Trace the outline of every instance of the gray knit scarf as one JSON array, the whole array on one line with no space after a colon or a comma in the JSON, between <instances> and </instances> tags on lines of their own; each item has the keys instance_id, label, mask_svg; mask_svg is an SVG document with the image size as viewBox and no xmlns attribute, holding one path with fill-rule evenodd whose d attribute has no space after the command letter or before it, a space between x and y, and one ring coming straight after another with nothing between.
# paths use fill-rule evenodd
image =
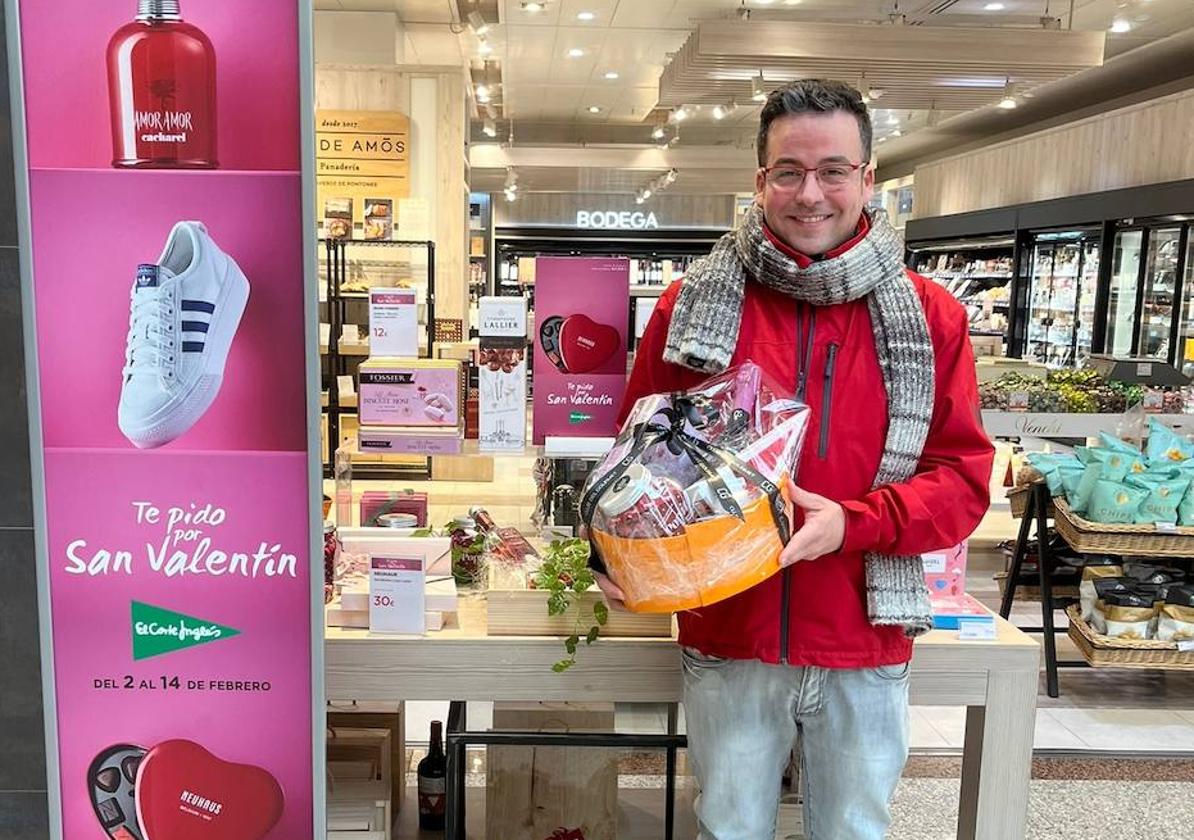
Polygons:
<instances>
[{"instance_id":1,"label":"gray knit scarf","mask_svg":"<svg viewBox=\"0 0 1194 840\"><path fill-rule=\"evenodd\" d=\"M737 344L745 285L749 277L797 300L817 306L841 304L866 297L887 398L889 421L884 449L873 487L906 481L915 473L926 440L934 404L934 353L923 308L902 261L902 241L882 211L872 211L870 229L862 241L839 256L818 261L803 269L773 244L764 230L761 209L754 204L739 228L721 238L708 257L696 262L686 274L673 310L663 360L703 372L716 373L728 367ZM910 637L918 635L931 628L931 610L920 555L898 556L871 552L866 555L867 609L872 625L900 625Z\"/></svg>"}]
</instances>

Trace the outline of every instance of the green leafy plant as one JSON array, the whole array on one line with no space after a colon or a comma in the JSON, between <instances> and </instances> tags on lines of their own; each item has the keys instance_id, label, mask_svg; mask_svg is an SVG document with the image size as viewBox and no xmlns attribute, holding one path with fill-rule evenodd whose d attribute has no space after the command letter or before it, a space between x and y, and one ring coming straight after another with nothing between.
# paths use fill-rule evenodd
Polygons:
<instances>
[{"instance_id":1,"label":"green leafy plant","mask_svg":"<svg viewBox=\"0 0 1194 840\"><path fill-rule=\"evenodd\" d=\"M548 593L547 609L550 616L565 615L570 609L574 611L573 633L565 639L565 650L569 656L554 663L551 670L560 674L575 665L577 651L582 640L587 647L599 637L600 628L608 622L608 608L601 600L594 604L590 613L583 605L583 594L596 585L594 574L588 567L589 545L583 539L554 540L545 551L542 564L533 577L533 586ZM582 638L581 633L586 624L590 625Z\"/></svg>"}]
</instances>

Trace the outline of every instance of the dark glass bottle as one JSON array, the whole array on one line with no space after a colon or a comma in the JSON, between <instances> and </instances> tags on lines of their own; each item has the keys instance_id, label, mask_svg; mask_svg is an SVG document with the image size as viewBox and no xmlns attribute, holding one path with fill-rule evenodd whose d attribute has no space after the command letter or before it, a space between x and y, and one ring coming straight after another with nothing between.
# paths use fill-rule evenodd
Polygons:
<instances>
[{"instance_id":1,"label":"dark glass bottle","mask_svg":"<svg viewBox=\"0 0 1194 840\"><path fill-rule=\"evenodd\" d=\"M113 144L113 166L120 168L217 168L216 85L215 52L206 34L181 18L178 0L139 0L138 17L115 32L107 49L107 63Z\"/></svg>"},{"instance_id":2,"label":"dark glass bottle","mask_svg":"<svg viewBox=\"0 0 1194 840\"><path fill-rule=\"evenodd\" d=\"M419 824L421 830L434 831L443 831L445 826L446 786L446 759L442 742L442 721L433 721L431 725L431 736L429 753L418 764L417 773Z\"/></svg>"}]
</instances>

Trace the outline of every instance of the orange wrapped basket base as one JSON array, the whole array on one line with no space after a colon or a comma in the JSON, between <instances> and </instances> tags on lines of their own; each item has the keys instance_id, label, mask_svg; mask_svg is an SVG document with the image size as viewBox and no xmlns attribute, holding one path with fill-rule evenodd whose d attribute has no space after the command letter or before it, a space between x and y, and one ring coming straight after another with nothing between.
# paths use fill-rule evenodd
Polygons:
<instances>
[{"instance_id":1,"label":"orange wrapped basket base","mask_svg":"<svg viewBox=\"0 0 1194 840\"><path fill-rule=\"evenodd\" d=\"M646 539L617 537L594 527L593 536L612 579L624 592L627 610L646 613L669 613L695 609L719 602L751 588L779 571L779 556L783 548L769 505L769 500L764 496L743 509L744 521L727 514L687 525L683 533L673 537ZM787 481L781 477L779 485L785 504L790 501ZM740 554L745 550L747 557L727 562L727 555Z\"/></svg>"}]
</instances>

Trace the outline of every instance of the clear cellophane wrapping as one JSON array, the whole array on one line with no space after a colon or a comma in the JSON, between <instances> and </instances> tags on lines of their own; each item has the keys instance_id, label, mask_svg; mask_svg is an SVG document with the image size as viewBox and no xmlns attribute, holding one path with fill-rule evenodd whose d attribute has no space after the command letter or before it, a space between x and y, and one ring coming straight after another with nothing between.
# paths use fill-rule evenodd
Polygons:
<instances>
[{"instance_id":1,"label":"clear cellophane wrapping","mask_svg":"<svg viewBox=\"0 0 1194 840\"><path fill-rule=\"evenodd\" d=\"M798 463L809 416L808 407L777 386L757 365L747 362L709 379L685 393L653 394L637 401L609 452L587 482L580 507L595 550L612 580L625 592L627 608L642 612L671 612L696 608L728 598L766 579L779 570L779 554L790 533L787 510L788 488Z\"/></svg>"}]
</instances>

